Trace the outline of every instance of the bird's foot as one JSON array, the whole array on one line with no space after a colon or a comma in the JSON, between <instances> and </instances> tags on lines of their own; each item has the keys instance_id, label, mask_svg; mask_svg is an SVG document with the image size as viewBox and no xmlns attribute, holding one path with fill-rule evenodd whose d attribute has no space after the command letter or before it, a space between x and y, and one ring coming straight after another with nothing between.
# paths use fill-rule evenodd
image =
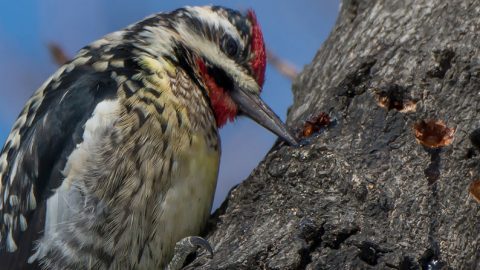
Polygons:
<instances>
[{"instance_id":1,"label":"bird's foot","mask_svg":"<svg viewBox=\"0 0 480 270\"><path fill-rule=\"evenodd\" d=\"M168 265L166 270L178 270L182 268L184 263L187 256L198 249L198 248L202 248L206 250L209 254L211 259L213 256L213 250L209 242L201 237L195 236L189 236L191 237L186 237L177 242L175 246L174 252L174 256Z\"/></svg>"}]
</instances>

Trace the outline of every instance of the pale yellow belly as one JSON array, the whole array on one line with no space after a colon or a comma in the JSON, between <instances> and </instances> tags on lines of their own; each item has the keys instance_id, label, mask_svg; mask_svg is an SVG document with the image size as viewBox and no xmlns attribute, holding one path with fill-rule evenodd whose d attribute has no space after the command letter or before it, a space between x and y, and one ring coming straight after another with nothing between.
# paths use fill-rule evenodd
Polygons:
<instances>
[{"instance_id":1,"label":"pale yellow belly","mask_svg":"<svg viewBox=\"0 0 480 270\"><path fill-rule=\"evenodd\" d=\"M207 146L202 137L198 136L194 136L192 146L186 149L182 153L178 155L179 159L171 180L171 186L167 191L160 205L161 215L156 226L158 238L154 241L163 257L162 264L164 265L168 263L173 255L173 249L176 243L183 238L189 236L197 236L201 231L210 213L215 190L218 173L219 161L219 152Z\"/></svg>"}]
</instances>

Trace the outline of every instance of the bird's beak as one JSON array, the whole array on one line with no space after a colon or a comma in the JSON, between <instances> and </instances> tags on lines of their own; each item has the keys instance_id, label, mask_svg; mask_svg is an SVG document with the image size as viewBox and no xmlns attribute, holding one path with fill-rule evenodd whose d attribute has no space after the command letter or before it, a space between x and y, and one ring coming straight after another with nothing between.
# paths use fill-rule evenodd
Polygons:
<instances>
[{"instance_id":1,"label":"bird's beak","mask_svg":"<svg viewBox=\"0 0 480 270\"><path fill-rule=\"evenodd\" d=\"M238 87L234 87L236 88L230 92L231 97L236 103L238 105L241 112L256 122L269 130L293 146L298 144L295 138L288 130L286 126L272 110L261 100L259 96L248 91L242 89Z\"/></svg>"}]
</instances>

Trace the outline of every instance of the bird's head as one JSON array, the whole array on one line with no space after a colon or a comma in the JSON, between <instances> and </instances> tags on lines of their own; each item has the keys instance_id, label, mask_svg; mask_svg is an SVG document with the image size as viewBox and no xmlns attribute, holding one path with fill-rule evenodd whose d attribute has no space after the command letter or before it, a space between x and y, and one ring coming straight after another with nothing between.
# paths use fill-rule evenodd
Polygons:
<instances>
[{"instance_id":1,"label":"bird's head","mask_svg":"<svg viewBox=\"0 0 480 270\"><path fill-rule=\"evenodd\" d=\"M250 10L243 14L239 12L221 7L188 7L172 12L170 24L178 38L174 45L177 57L180 62L184 61L186 66L191 67L196 78L206 89L217 123L219 127L241 115L246 115L258 123L292 144L296 144L295 139L278 117L262 100L260 96L264 80L266 65L266 55L263 35L254 12Z\"/></svg>"}]
</instances>

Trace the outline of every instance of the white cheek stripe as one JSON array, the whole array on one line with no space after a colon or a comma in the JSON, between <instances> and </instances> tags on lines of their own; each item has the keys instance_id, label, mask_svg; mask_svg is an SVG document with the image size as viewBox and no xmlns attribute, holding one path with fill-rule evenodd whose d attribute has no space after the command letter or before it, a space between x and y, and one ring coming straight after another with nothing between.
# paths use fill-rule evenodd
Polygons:
<instances>
[{"instance_id":1,"label":"white cheek stripe","mask_svg":"<svg viewBox=\"0 0 480 270\"><path fill-rule=\"evenodd\" d=\"M232 60L228 57L219 49L218 45L199 36L195 33L184 23L179 23L176 27L176 29L184 43L189 47L195 50L198 54L203 56L213 64L224 70L231 76L235 83L244 89L259 93L260 88L254 78L241 71L243 70Z\"/></svg>"},{"instance_id":2,"label":"white cheek stripe","mask_svg":"<svg viewBox=\"0 0 480 270\"><path fill-rule=\"evenodd\" d=\"M207 6L202 7L194 6L196 7L189 6L185 8L190 11L196 17L203 21L205 24L210 25L215 29L222 29L231 36L235 38L237 41L241 42L242 47L244 46L243 41L235 27L225 18L219 15L215 12L211 10L211 7Z\"/></svg>"}]
</instances>

